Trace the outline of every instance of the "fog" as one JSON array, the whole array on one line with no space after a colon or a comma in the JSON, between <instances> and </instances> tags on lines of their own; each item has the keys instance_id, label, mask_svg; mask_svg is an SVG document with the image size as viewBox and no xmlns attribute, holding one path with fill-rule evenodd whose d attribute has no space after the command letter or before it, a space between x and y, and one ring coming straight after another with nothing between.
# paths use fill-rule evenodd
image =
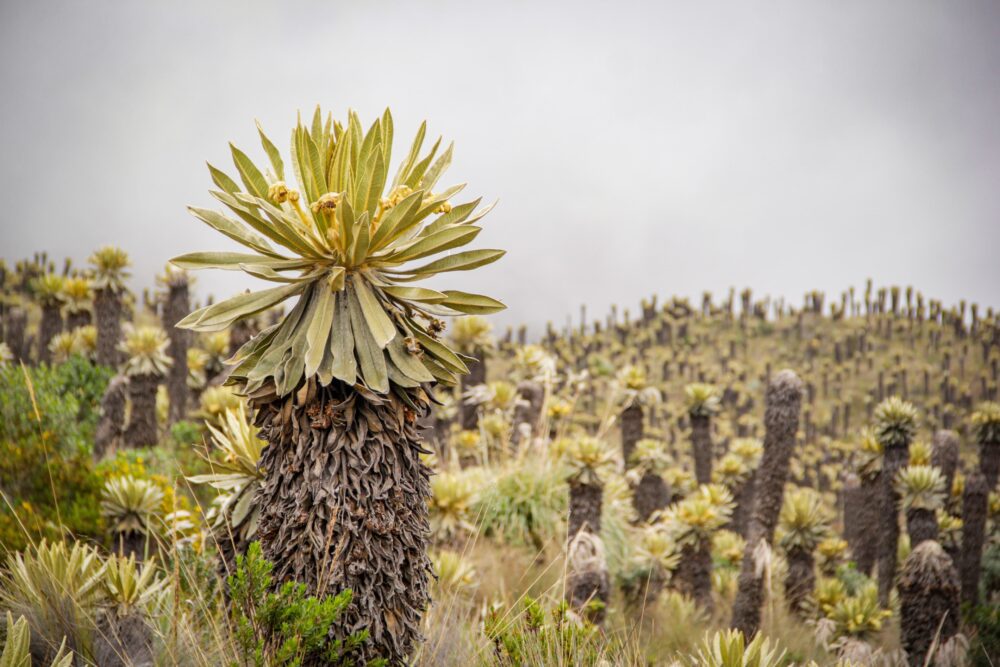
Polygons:
<instances>
[{"instance_id":1,"label":"fog","mask_svg":"<svg viewBox=\"0 0 1000 667\"><path fill-rule=\"evenodd\" d=\"M283 149L298 109L309 115L317 103L342 118L351 107L369 122L388 105L396 119L397 157L422 119L457 147L447 182L468 182L465 194L499 200L475 246L507 248L506 258L473 274L451 274L442 285L494 295L509 305L496 324L562 324L584 304L598 317L613 303L635 310L640 297L750 288L797 302L814 287L836 294L871 277L883 284L913 285L930 297L1000 306L1000 5L994 2L519 2L151 2L59 0L55 2L4 1L0 10L0 167L5 203L0 225L0 256L11 261L41 249L82 262L93 248L110 242L124 247L134 259L133 289L148 287L169 257L189 251L228 248L228 241L186 214L185 205L213 206L205 161L228 167L228 140L262 158L253 121L258 119ZM230 273L209 272L198 275L198 293L224 297L253 283Z\"/></svg>"}]
</instances>

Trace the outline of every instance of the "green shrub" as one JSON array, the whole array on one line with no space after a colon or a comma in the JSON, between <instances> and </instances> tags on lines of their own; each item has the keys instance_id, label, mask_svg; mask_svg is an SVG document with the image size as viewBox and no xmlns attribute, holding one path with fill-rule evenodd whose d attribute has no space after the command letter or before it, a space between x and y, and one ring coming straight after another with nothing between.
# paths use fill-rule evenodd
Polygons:
<instances>
[{"instance_id":1,"label":"green shrub","mask_svg":"<svg viewBox=\"0 0 1000 667\"><path fill-rule=\"evenodd\" d=\"M95 537L101 534L99 501L102 479L95 473L90 455L93 432L98 416L98 404L112 371L75 356L63 365L27 368L27 378L21 366L9 365L0 368L0 486L6 498L0 502L0 542L10 549L23 549L32 538L60 538L66 531L79 537Z\"/></svg>"},{"instance_id":2,"label":"green shrub","mask_svg":"<svg viewBox=\"0 0 1000 667\"><path fill-rule=\"evenodd\" d=\"M273 564L263 558L259 542L252 542L245 556L237 556L237 571L227 579L231 591L233 628L241 667L295 667L307 660L323 660L322 664L337 665L353 665L352 652L367 639L367 631L358 632L341 641L329 640L329 629L351 602L351 591L346 590L335 596L314 597L306 596L304 584L286 581L275 594L271 589Z\"/></svg>"},{"instance_id":3,"label":"green shrub","mask_svg":"<svg viewBox=\"0 0 1000 667\"><path fill-rule=\"evenodd\" d=\"M491 609L485 618L483 627L485 635L493 645L493 659L486 663L506 666L551 664L582 665L631 664L616 641L610 639L595 626L570 614L566 601L560 601L547 613L536 599L525 597L517 610Z\"/></svg>"},{"instance_id":4,"label":"green shrub","mask_svg":"<svg viewBox=\"0 0 1000 667\"><path fill-rule=\"evenodd\" d=\"M108 367L96 366L77 355L66 362L53 366L43 365L27 369L28 382L21 366L12 364L0 366L0 442L21 443L34 438L42 437L56 449L70 453L82 448L89 450L92 445L93 432L99 417L99 403L113 372Z\"/></svg>"}]
</instances>

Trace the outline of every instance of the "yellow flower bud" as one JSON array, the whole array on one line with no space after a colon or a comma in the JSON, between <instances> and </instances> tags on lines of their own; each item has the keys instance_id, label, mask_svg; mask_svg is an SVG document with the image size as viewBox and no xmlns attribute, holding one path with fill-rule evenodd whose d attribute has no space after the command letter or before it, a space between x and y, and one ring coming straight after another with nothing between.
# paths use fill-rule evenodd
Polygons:
<instances>
[{"instance_id":1,"label":"yellow flower bud","mask_svg":"<svg viewBox=\"0 0 1000 667\"><path fill-rule=\"evenodd\" d=\"M330 193L322 194L311 206L311 210L315 213L322 211L328 213L333 213L338 205L340 197L340 193Z\"/></svg>"}]
</instances>

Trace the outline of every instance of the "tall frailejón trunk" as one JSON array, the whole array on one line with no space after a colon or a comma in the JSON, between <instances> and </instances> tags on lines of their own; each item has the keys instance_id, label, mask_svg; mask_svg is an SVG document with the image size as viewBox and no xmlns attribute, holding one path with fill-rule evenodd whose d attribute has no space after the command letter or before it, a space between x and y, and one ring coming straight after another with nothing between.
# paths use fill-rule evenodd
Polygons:
<instances>
[{"instance_id":1,"label":"tall frailej\u00f3n trunk","mask_svg":"<svg viewBox=\"0 0 1000 667\"><path fill-rule=\"evenodd\" d=\"M89 311L80 309L68 313L66 319L66 329L70 331L89 325L91 322L91 316Z\"/></svg>"},{"instance_id":2,"label":"tall frailej\u00f3n trunk","mask_svg":"<svg viewBox=\"0 0 1000 667\"><path fill-rule=\"evenodd\" d=\"M712 465L713 454L710 427L710 417L706 415L691 415L691 439L696 479L699 485L711 483Z\"/></svg>"},{"instance_id":3,"label":"tall frailej\u00f3n trunk","mask_svg":"<svg viewBox=\"0 0 1000 667\"><path fill-rule=\"evenodd\" d=\"M621 422L620 426L621 432L622 453L626 468L633 466L632 457L636 443L643 438L644 429L643 422L643 410L641 405L636 400L628 407L622 411L620 418Z\"/></svg>"},{"instance_id":4,"label":"tall frailej\u00f3n trunk","mask_svg":"<svg viewBox=\"0 0 1000 667\"><path fill-rule=\"evenodd\" d=\"M42 308L41 321L39 327L39 339L38 352L37 356L40 363L51 363L52 356L49 345L54 337L62 331L63 327L63 320L59 305L44 305Z\"/></svg>"},{"instance_id":5,"label":"tall frailej\u00f3n trunk","mask_svg":"<svg viewBox=\"0 0 1000 667\"><path fill-rule=\"evenodd\" d=\"M676 574L677 586L681 592L690 596L700 608L711 614L714 607L712 595L711 578L712 565L711 556L711 539L707 537L699 537L696 543L684 545L681 550L680 561Z\"/></svg>"},{"instance_id":6,"label":"tall frailej\u00f3n trunk","mask_svg":"<svg viewBox=\"0 0 1000 667\"><path fill-rule=\"evenodd\" d=\"M880 512L880 499L882 491L882 474L880 470L873 474L861 476L860 498L857 516L857 546L852 546L854 556L858 571L870 576L873 571L878 555L879 548Z\"/></svg>"},{"instance_id":7,"label":"tall frailej\u00f3n trunk","mask_svg":"<svg viewBox=\"0 0 1000 667\"><path fill-rule=\"evenodd\" d=\"M880 501L878 505L880 516L878 559L878 583L880 604L883 608L888 607L890 593L894 585L897 566L898 541L900 533L899 520L899 497L894 487L893 483L899 470L907 465L909 454L909 450L908 446L888 446L884 447Z\"/></svg>"},{"instance_id":8,"label":"tall frailej\u00f3n trunk","mask_svg":"<svg viewBox=\"0 0 1000 667\"><path fill-rule=\"evenodd\" d=\"M641 478L633 493L633 504L640 522L647 522L653 513L666 508L670 501L670 491L666 482L661 475L647 470Z\"/></svg>"},{"instance_id":9,"label":"tall frailej\u00f3n trunk","mask_svg":"<svg viewBox=\"0 0 1000 667\"><path fill-rule=\"evenodd\" d=\"M980 450L980 469L986 482L987 488L992 491L997 488L998 475L1000 475L1000 442L982 442L979 444Z\"/></svg>"},{"instance_id":10,"label":"tall frailej\u00f3n trunk","mask_svg":"<svg viewBox=\"0 0 1000 667\"><path fill-rule=\"evenodd\" d=\"M979 597L979 585L982 557L985 540L985 530L987 515L989 489L981 473L974 472L966 479L962 507L962 547L960 556L959 571L961 586L961 599L963 604L977 605Z\"/></svg>"},{"instance_id":11,"label":"tall frailej\u00f3n trunk","mask_svg":"<svg viewBox=\"0 0 1000 667\"><path fill-rule=\"evenodd\" d=\"M752 637L759 628L763 588L763 573L758 577L755 553L762 541L771 546L783 501L784 485L788 475L789 463L795 444L801 407L803 384L796 374L790 370L783 370L772 377L766 392L764 450L756 484L756 497L748 531L747 543L742 561L731 625L743 632L746 637Z\"/></svg>"},{"instance_id":12,"label":"tall frailej\u00f3n trunk","mask_svg":"<svg viewBox=\"0 0 1000 667\"><path fill-rule=\"evenodd\" d=\"M469 373L460 379L460 385L461 395L464 395L467 390L478 385L484 384L486 380L486 362L482 348L475 351L475 360L467 362ZM478 428L479 414L477 405L467 404L463 399L460 403L459 416L461 428L465 430L474 430Z\"/></svg>"},{"instance_id":13,"label":"tall frailej\u00f3n trunk","mask_svg":"<svg viewBox=\"0 0 1000 667\"><path fill-rule=\"evenodd\" d=\"M959 580L951 559L936 541L928 540L916 547L907 558L901 570L899 582L901 641L910 667L924 667L933 642L942 647L958 633L960 620L959 611Z\"/></svg>"},{"instance_id":14,"label":"tall frailej\u00f3n trunk","mask_svg":"<svg viewBox=\"0 0 1000 667\"><path fill-rule=\"evenodd\" d=\"M734 494L735 498L735 505L731 522L731 529L742 537L746 539L750 517L752 513L755 492L757 471L753 470L750 474L740 485Z\"/></svg>"},{"instance_id":15,"label":"tall frailej\u00f3n trunk","mask_svg":"<svg viewBox=\"0 0 1000 667\"><path fill-rule=\"evenodd\" d=\"M122 303L120 294L110 288L96 290L94 294L94 306L97 334L97 364L115 367L120 362L121 356L118 346L122 337Z\"/></svg>"},{"instance_id":16,"label":"tall frailej\u00f3n trunk","mask_svg":"<svg viewBox=\"0 0 1000 667\"><path fill-rule=\"evenodd\" d=\"M168 424L172 424L184 418L186 414L189 391L187 384L188 367L187 360L187 353L190 342L191 332L173 326L190 312L188 281L175 277L169 288L162 315L164 328L169 338L168 353L173 362L167 376L166 383L169 399Z\"/></svg>"},{"instance_id":17,"label":"tall frailej\u00f3n trunk","mask_svg":"<svg viewBox=\"0 0 1000 667\"><path fill-rule=\"evenodd\" d=\"M912 508L906 511L907 532L909 533L911 548L915 548L925 540L938 540L938 527L936 514L934 510L923 508Z\"/></svg>"},{"instance_id":18,"label":"tall frailej\u00f3n trunk","mask_svg":"<svg viewBox=\"0 0 1000 667\"><path fill-rule=\"evenodd\" d=\"M570 501L567 538L568 542L567 554L566 599L573 608L581 612L593 623L602 624L606 614L606 607L610 594L610 581L603 552L603 544L600 538L603 488L599 481L585 482L580 479L570 479Z\"/></svg>"},{"instance_id":19,"label":"tall frailej\u00f3n trunk","mask_svg":"<svg viewBox=\"0 0 1000 667\"><path fill-rule=\"evenodd\" d=\"M120 443L125 427L126 410L128 386L128 379L123 375L118 375L110 381L100 402L100 417L95 430L93 453L95 458L99 460L116 449Z\"/></svg>"},{"instance_id":20,"label":"tall frailej\u00f3n trunk","mask_svg":"<svg viewBox=\"0 0 1000 667\"><path fill-rule=\"evenodd\" d=\"M800 618L805 618L808 610L809 599L812 594L815 583L815 570L814 555L810 550L800 547L795 547L788 550L787 555L788 569L785 581L785 598L790 611Z\"/></svg>"},{"instance_id":21,"label":"tall frailej\u00f3n trunk","mask_svg":"<svg viewBox=\"0 0 1000 667\"><path fill-rule=\"evenodd\" d=\"M517 391L520 401L515 409L513 429L511 439L513 445L519 445L523 438L526 431L529 435L529 439L537 435L545 398L545 390L541 383L533 381L523 381L518 384Z\"/></svg>"},{"instance_id":22,"label":"tall frailej\u00f3n trunk","mask_svg":"<svg viewBox=\"0 0 1000 667\"><path fill-rule=\"evenodd\" d=\"M156 394L160 378L152 374L139 374L130 376L128 387L128 394L131 405L131 411L123 439L125 446L130 448L151 447L157 443Z\"/></svg>"},{"instance_id":23,"label":"tall frailej\u00f3n trunk","mask_svg":"<svg viewBox=\"0 0 1000 667\"><path fill-rule=\"evenodd\" d=\"M603 494L603 486L598 483L589 483L579 480L571 480L569 486L569 508L567 532L567 539L571 541L577 533L583 530L599 535L601 531L601 521Z\"/></svg>"},{"instance_id":24,"label":"tall frailej\u00f3n trunk","mask_svg":"<svg viewBox=\"0 0 1000 667\"><path fill-rule=\"evenodd\" d=\"M8 345L16 362L23 361L27 363L30 357L28 340L26 335L27 325L27 315L23 309L16 307L10 307L5 314L4 323L4 340Z\"/></svg>"},{"instance_id":25,"label":"tall frailej\u00f3n trunk","mask_svg":"<svg viewBox=\"0 0 1000 667\"><path fill-rule=\"evenodd\" d=\"M932 441L932 447L931 464L935 467L939 468L945 479L945 487L946 495L950 494L959 461L959 440L954 431L942 429L935 432Z\"/></svg>"},{"instance_id":26,"label":"tall frailej\u00f3n trunk","mask_svg":"<svg viewBox=\"0 0 1000 667\"><path fill-rule=\"evenodd\" d=\"M336 381L324 388L309 380L301 389L280 400L272 393L257 392L250 400L261 435L268 443L260 464L268 476L257 497L261 512L258 533L265 557L275 563L275 581L295 581L305 584L310 593L335 593L349 587L353 592L353 601L331 630L340 639L360 629L368 629L371 638L360 647L360 664L382 657L392 664L404 664L420 637L420 618L429 601L428 582L432 568L426 551L429 543L428 506L430 469L419 456L427 451L422 447L417 422L429 409L429 399L421 389L395 389L388 396L377 395Z\"/></svg>"}]
</instances>

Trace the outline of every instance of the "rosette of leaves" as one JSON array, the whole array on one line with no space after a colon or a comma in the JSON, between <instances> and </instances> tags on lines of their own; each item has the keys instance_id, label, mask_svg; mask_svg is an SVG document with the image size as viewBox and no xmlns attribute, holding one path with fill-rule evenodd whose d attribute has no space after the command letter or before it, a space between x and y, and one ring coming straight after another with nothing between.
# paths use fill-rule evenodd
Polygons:
<instances>
[{"instance_id":1,"label":"rosette of leaves","mask_svg":"<svg viewBox=\"0 0 1000 667\"><path fill-rule=\"evenodd\" d=\"M859 474L869 479L875 477L881 470L883 449L875 433L874 429L867 427L861 431L858 447L858 470Z\"/></svg>"},{"instance_id":2,"label":"rosette of leaves","mask_svg":"<svg viewBox=\"0 0 1000 667\"><path fill-rule=\"evenodd\" d=\"M494 262L504 254L501 250L470 250L439 256L471 243L482 229L476 224L490 209L477 210L479 199L453 206L449 202L463 186L433 191L451 160L451 147L435 160L438 145L420 159L425 132L424 124L392 180L388 177L394 124L388 110L364 133L358 116L351 112L346 127L317 111L309 128L300 122L293 131L290 166L300 185L297 191L286 184L286 164L274 144L260 131L261 143L269 158L271 174L267 176L241 150L231 147L241 184L214 167L208 167L218 189L210 193L229 210L229 214L191 207L191 214L252 252L196 252L172 260L179 268L239 270L278 286L241 295L195 311L177 325L201 331L218 331L292 298L298 298L289 314L244 345L234 357L235 366L229 379L251 394L263 388L279 397L289 394L307 378L317 377L324 387L335 378L350 386L360 382L375 393L388 394L391 384L406 388L437 380L450 384L468 370L463 359L438 338L443 328L438 316L493 313L505 307L493 298L459 291L438 291L412 284L441 273L469 270Z\"/></svg>"},{"instance_id":3,"label":"rosette of leaves","mask_svg":"<svg viewBox=\"0 0 1000 667\"><path fill-rule=\"evenodd\" d=\"M163 509L164 491L150 480L129 475L110 478L105 484L102 495L101 504L102 515L109 520L113 532L117 535L139 534L148 535L153 532L153 522Z\"/></svg>"},{"instance_id":4,"label":"rosette of leaves","mask_svg":"<svg viewBox=\"0 0 1000 667\"><path fill-rule=\"evenodd\" d=\"M632 559L633 565L643 571L656 570L664 576L678 568L681 559L679 546L663 524L650 524L640 529Z\"/></svg>"},{"instance_id":5,"label":"rosette of leaves","mask_svg":"<svg viewBox=\"0 0 1000 667\"><path fill-rule=\"evenodd\" d=\"M786 550L799 549L812 552L822 540L829 535L831 519L823 503L822 497L814 490L807 487L795 487L787 491L782 509L779 515L780 545Z\"/></svg>"},{"instance_id":6,"label":"rosette of leaves","mask_svg":"<svg viewBox=\"0 0 1000 667\"><path fill-rule=\"evenodd\" d=\"M721 397L717 388L712 385L704 383L692 383L684 387L686 409L691 416L700 417L709 417L719 412L721 408Z\"/></svg>"},{"instance_id":7,"label":"rosette of leaves","mask_svg":"<svg viewBox=\"0 0 1000 667\"><path fill-rule=\"evenodd\" d=\"M717 631L711 636L707 635L696 655L690 656L687 662L692 667L777 667L782 664L786 652L761 633L756 634L748 644L741 631L734 629Z\"/></svg>"},{"instance_id":8,"label":"rosette of leaves","mask_svg":"<svg viewBox=\"0 0 1000 667\"><path fill-rule=\"evenodd\" d=\"M125 270L131 265L127 253L122 249L109 245L100 248L92 253L89 260L93 268L93 274L90 282L93 290L107 290L118 294L126 289L124 281L130 274Z\"/></svg>"},{"instance_id":9,"label":"rosette of leaves","mask_svg":"<svg viewBox=\"0 0 1000 667\"><path fill-rule=\"evenodd\" d=\"M984 402L979 405L977 410L973 414L971 418L974 436L977 443L1000 444L1000 403L994 402Z\"/></svg>"},{"instance_id":10,"label":"rosette of leaves","mask_svg":"<svg viewBox=\"0 0 1000 667\"><path fill-rule=\"evenodd\" d=\"M187 477L188 481L197 484L206 484L221 492L220 508L211 527L218 533L217 539L225 541L232 537L240 551L244 550L256 533L259 510L253 502L266 473L258 467L262 451L268 444L259 437L259 429L249 423L243 403L239 403L234 407L227 408L219 420L219 426L206 422L213 444L221 455L221 459L208 458L212 473Z\"/></svg>"},{"instance_id":11,"label":"rosette of leaves","mask_svg":"<svg viewBox=\"0 0 1000 667\"><path fill-rule=\"evenodd\" d=\"M919 509L934 512L944 507L945 491L945 479L939 469L928 465L909 465L898 473L894 481L896 492L900 497L903 510Z\"/></svg>"},{"instance_id":12,"label":"rosette of leaves","mask_svg":"<svg viewBox=\"0 0 1000 667\"><path fill-rule=\"evenodd\" d=\"M731 517L734 504L731 493L719 485L702 485L690 496L668 508L664 519L675 541L681 545L695 546L704 540L709 540L712 534L727 524Z\"/></svg>"},{"instance_id":13,"label":"rosette of leaves","mask_svg":"<svg viewBox=\"0 0 1000 667\"><path fill-rule=\"evenodd\" d=\"M157 577L157 569L155 561L151 559L141 566L137 565L135 558L131 556L127 557L112 555L105 563L103 584L106 600L114 606L116 613L122 616L150 604L165 587L167 580Z\"/></svg>"},{"instance_id":14,"label":"rosette of leaves","mask_svg":"<svg viewBox=\"0 0 1000 667\"><path fill-rule=\"evenodd\" d=\"M478 574L473 564L466 559L460 554L449 550L442 550L433 555L431 559L437 578L437 586L441 592L448 596L465 596L471 593L478 585Z\"/></svg>"},{"instance_id":15,"label":"rosette of leaves","mask_svg":"<svg viewBox=\"0 0 1000 667\"><path fill-rule=\"evenodd\" d=\"M104 565L96 549L78 541L70 547L64 542L43 541L23 552L8 553L4 569L0 573L0 606L15 616L27 619L31 632L54 651L65 640L66 648L86 657L91 656L94 627L94 613L104 596L103 580Z\"/></svg>"},{"instance_id":16,"label":"rosette of leaves","mask_svg":"<svg viewBox=\"0 0 1000 667\"><path fill-rule=\"evenodd\" d=\"M135 326L127 325L124 338L120 348L127 356L124 370L127 375L131 376L144 375L156 377L164 377L173 363L167 353L169 340L166 334L159 326Z\"/></svg>"},{"instance_id":17,"label":"rosette of leaves","mask_svg":"<svg viewBox=\"0 0 1000 667\"><path fill-rule=\"evenodd\" d=\"M555 377L557 369L556 359L539 345L526 345L517 348L515 352L514 367L517 375L531 381L546 382L550 381Z\"/></svg>"},{"instance_id":18,"label":"rosette of leaves","mask_svg":"<svg viewBox=\"0 0 1000 667\"><path fill-rule=\"evenodd\" d=\"M446 543L454 541L457 537L475 532L475 527L469 520L472 507L476 499L476 486L474 478L467 473L459 471L444 471L431 478L432 495L429 502L431 530L439 542Z\"/></svg>"},{"instance_id":19,"label":"rosette of leaves","mask_svg":"<svg viewBox=\"0 0 1000 667\"><path fill-rule=\"evenodd\" d=\"M569 470L569 478L584 484L595 485L601 484L602 473L614 466L614 454L602 439L589 436L582 436L573 439L572 443L565 449L564 460Z\"/></svg>"},{"instance_id":20,"label":"rosette of leaves","mask_svg":"<svg viewBox=\"0 0 1000 667\"><path fill-rule=\"evenodd\" d=\"M83 352L82 345L76 330L60 332L53 337L49 344L49 349L53 362L62 363L67 361L74 355Z\"/></svg>"},{"instance_id":21,"label":"rosette of leaves","mask_svg":"<svg viewBox=\"0 0 1000 667\"><path fill-rule=\"evenodd\" d=\"M813 592L813 600L818 611L824 616L829 615L836 606L843 601L847 594L847 590L845 585L841 579L834 577L823 577L817 581L816 585Z\"/></svg>"},{"instance_id":22,"label":"rosette of leaves","mask_svg":"<svg viewBox=\"0 0 1000 667\"><path fill-rule=\"evenodd\" d=\"M873 582L868 582L861 587L855 595L846 596L835 603L825 616L834 623L834 636L839 637L848 637L867 641L881 631L885 619L891 616L891 612L880 607L878 600L878 592L877 585Z\"/></svg>"},{"instance_id":23,"label":"rosette of leaves","mask_svg":"<svg viewBox=\"0 0 1000 667\"><path fill-rule=\"evenodd\" d=\"M643 438L636 442L632 455L632 461L640 473L661 474L674 463L668 452L665 443L661 440L650 438Z\"/></svg>"},{"instance_id":24,"label":"rosette of leaves","mask_svg":"<svg viewBox=\"0 0 1000 667\"><path fill-rule=\"evenodd\" d=\"M820 569L823 573L831 575L836 572L837 567L841 564L847 552L849 546L846 540L840 538L834 535L831 535L819 541L816 548Z\"/></svg>"},{"instance_id":25,"label":"rosette of leaves","mask_svg":"<svg viewBox=\"0 0 1000 667\"><path fill-rule=\"evenodd\" d=\"M763 444L761 440L756 438L738 438L733 440L728 453L734 454L744 461L750 470L756 469L763 454Z\"/></svg>"},{"instance_id":26,"label":"rosette of leaves","mask_svg":"<svg viewBox=\"0 0 1000 667\"><path fill-rule=\"evenodd\" d=\"M911 444L909 451L909 465L913 465L926 466L931 465L931 460L932 450L930 444L924 441L919 441Z\"/></svg>"},{"instance_id":27,"label":"rosette of leaves","mask_svg":"<svg viewBox=\"0 0 1000 667\"><path fill-rule=\"evenodd\" d=\"M716 482L724 485L730 489L737 489L749 476L752 471L747 464L745 459L730 451L718 461L712 472L713 477Z\"/></svg>"},{"instance_id":28,"label":"rosette of leaves","mask_svg":"<svg viewBox=\"0 0 1000 667\"><path fill-rule=\"evenodd\" d=\"M186 355L188 372L186 382L188 388L196 391L203 389L207 381L206 370L210 358L207 352L200 348L191 347L186 350Z\"/></svg>"},{"instance_id":29,"label":"rosette of leaves","mask_svg":"<svg viewBox=\"0 0 1000 667\"><path fill-rule=\"evenodd\" d=\"M917 410L912 404L894 396L885 400L877 406L874 414L875 426L874 435L879 444L884 448L899 447L907 446L912 442L917 430Z\"/></svg>"},{"instance_id":30,"label":"rosette of leaves","mask_svg":"<svg viewBox=\"0 0 1000 667\"><path fill-rule=\"evenodd\" d=\"M0 667L29 667L32 663L31 648L31 630L27 620L24 616L20 616L15 623L13 615L8 611L6 617L6 633L2 654L0 654ZM64 637L56 654L50 663L51 667L72 667L74 660L74 655L72 651L66 651L66 641Z\"/></svg>"},{"instance_id":31,"label":"rosette of leaves","mask_svg":"<svg viewBox=\"0 0 1000 667\"><path fill-rule=\"evenodd\" d=\"M90 280L85 277L79 276L66 278L63 284L63 293L66 304L65 308L72 321L72 316L75 315L89 312L90 302L92 297Z\"/></svg>"},{"instance_id":32,"label":"rosette of leaves","mask_svg":"<svg viewBox=\"0 0 1000 667\"><path fill-rule=\"evenodd\" d=\"M43 308L48 307L61 307L66 301L66 296L64 292L65 280L62 276L54 273L48 273L34 280L31 285L33 294L35 299Z\"/></svg>"},{"instance_id":33,"label":"rosette of leaves","mask_svg":"<svg viewBox=\"0 0 1000 667\"><path fill-rule=\"evenodd\" d=\"M492 327L488 320L481 316L472 315L456 318L452 324L450 337L456 349L463 354L472 355L481 350L488 350L493 348L495 344L492 334Z\"/></svg>"}]
</instances>

